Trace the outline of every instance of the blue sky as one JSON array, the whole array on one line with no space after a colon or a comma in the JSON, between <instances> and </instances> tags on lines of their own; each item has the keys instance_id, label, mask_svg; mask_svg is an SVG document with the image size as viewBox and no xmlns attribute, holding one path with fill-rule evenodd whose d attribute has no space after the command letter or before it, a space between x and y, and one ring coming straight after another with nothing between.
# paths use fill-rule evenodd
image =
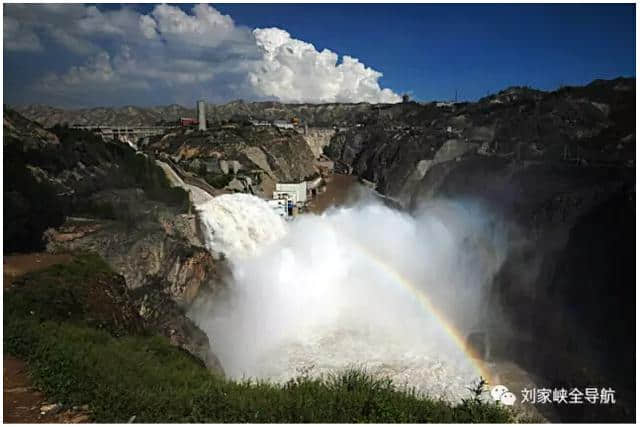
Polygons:
<instances>
[{"instance_id":1,"label":"blue sky","mask_svg":"<svg viewBox=\"0 0 640 427\"><path fill-rule=\"evenodd\" d=\"M550 90L561 84L583 84L598 78L612 78L620 76L635 76L635 4L605 5L547 5L543 4L519 5L444 4L406 5L282 5L275 8L271 5L217 5L219 10L232 15L239 23L250 26L277 26L285 28L295 37L312 43L319 48L328 48L340 54L350 54L384 73L381 84L400 92L411 91L421 100L452 98L457 88L464 97L475 99L508 86L525 84Z\"/></svg>"},{"instance_id":2,"label":"blue sky","mask_svg":"<svg viewBox=\"0 0 640 427\"><path fill-rule=\"evenodd\" d=\"M5 5L5 102L14 103L51 103L69 106L140 103L147 104L191 103L202 92L216 103L236 99L280 99L284 101L393 101L405 91L422 101L452 99L457 90L459 98L473 100L512 85L527 85L547 90L563 85L585 84L597 78L635 76L635 4L589 4L451 5L317 4L311 5L215 4L201 16L228 15L234 23L221 34L216 26L205 32L189 27L170 28L168 16L197 25L193 5L172 5L181 10L159 10L154 4L130 6L126 20L119 5L98 5L100 19L89 26L81 24L91 10L45 11L35 8L25 10ZM383 76L360 70L358 64L347 67L313 66L324 48L338 55L338 66L346 54ZM150 57L136 32L139 18L145 15L153 19L156 30L149 45ZM6 47L18 33L7 32L17 24L36 36L40 50L24 39ZM261 57L260 40L282 42L268 59ZM70 23L66 35L38 23L58 20ZM254 34L251 29L276 27L290 33L284 40L278 33ZM87 40L91 47L82 51L70 48L69 40ZM222 41L191 49L197 37ZM160 73L132 71L133 64L164 70ZM197 81L187 81L188 65L199 72ZM166 66L173 58L184 60L178 68ZM111 25L99 33L96 22ZM296 60L286 59L288 45ZM317 51L297 42L311 43ZM120 35L108 32L116 27Z\"/></svg>"}]
</instances>

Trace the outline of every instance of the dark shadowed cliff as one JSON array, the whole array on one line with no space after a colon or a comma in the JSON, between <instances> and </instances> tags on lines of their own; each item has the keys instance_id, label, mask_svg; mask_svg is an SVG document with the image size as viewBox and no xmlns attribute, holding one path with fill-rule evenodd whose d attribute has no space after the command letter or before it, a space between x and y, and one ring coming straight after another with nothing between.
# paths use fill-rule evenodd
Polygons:
<instances>
[{"instance_id":1,"label":"dark shadowed cliff","mask_svg":"<svg viewBox=\"0 0 640 427\"><path fill-rule=\"evenodd\" d=\"M478 322L494 359L514 360L549 382L544 386L573 388L599 384L617 389L620 403L615 407L560 408L551 419L574 420L634 420L635 384L635 161L635 79L618 79L611 81L596 81L585 87L566 88L550 93L515 87L472 103L394 106L406 109L406 115L367 122L336 134L324 152L345 170L375 183L376 189L411 210L430 199L441 198L479 203L495 214L498 221L511 226L509 256L493 284L492 309Z\"/></svg>"}]
</instances>

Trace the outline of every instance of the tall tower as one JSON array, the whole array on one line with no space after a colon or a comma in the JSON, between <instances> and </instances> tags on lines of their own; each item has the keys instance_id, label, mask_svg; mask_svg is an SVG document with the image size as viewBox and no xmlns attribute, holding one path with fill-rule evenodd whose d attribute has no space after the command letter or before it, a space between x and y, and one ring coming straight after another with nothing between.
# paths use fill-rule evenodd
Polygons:
<instances>
[{"instance_id":1,"label":"tall tower","mask_svg":"<svg viewBox=\"0 0 640 427\"><path fill-rule=\"evenodd\" d=\"M204 100L198 100L197 103L198 125L198 129L202 131L206 130L207 129L206 122L206 105Z\"/></svg>"}]
</instances>

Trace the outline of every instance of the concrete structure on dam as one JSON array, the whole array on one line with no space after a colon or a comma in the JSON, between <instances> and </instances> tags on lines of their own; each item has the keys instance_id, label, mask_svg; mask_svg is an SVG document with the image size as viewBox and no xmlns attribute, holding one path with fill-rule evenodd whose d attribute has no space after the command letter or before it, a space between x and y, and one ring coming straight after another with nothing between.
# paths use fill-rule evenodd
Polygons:
<instances>
[{"instance_id":1,"label":"concrete structure on dam","mask_svg":"<svg viewBox=\"0 0 640 427\"><path fill-rule=\"evenodd\" d=\"M197 108L198 126L198 130L203 131L207 130L206 119L206 104L204 100L199 100L197 103Z\"/></svg>"}]
</instances>

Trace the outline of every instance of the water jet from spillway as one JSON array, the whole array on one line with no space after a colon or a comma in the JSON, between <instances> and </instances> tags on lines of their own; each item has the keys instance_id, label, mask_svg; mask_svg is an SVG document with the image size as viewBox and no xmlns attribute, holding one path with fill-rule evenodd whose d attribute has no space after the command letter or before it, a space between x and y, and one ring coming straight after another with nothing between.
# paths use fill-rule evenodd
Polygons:
<instances>
[{"instance_id":1,"label":"water jet from spillway","mask_svg":"<svg viewBox=\"0 0 640 427\"><path fill-rule=\"evenodd\" d=\"M226 372L232 377L249 377L285 381L296 375L300 369L312 367L311 374L335 372L353 366L365 367L371 373L388 376L398 385L407 385L433 396L453 400L469 396L467 386L487 373L464 351L457 328L471 328L482 312L488 284L502 262L500 239L471 206L447 202L432 204L413 216L367 201L349 208L331 209L321 216L304 215L287 225L260 199L245 194L216 197L208 207L201 207L200 214L207 233L207 248L225 252L231 261L233 274L231 297L215 301L199 299L189 314L209 336Z\"/></svg>"},{"instance_id":2,"label":"water jet from spillway","mask_svg":"<svg viewBox=\"0 0 640 427\"><path fill-rule=\"evenodd\" d=\"M285 235L285 224L281 217L276 216L266 202L259 198L248 194L237 193L221 195L196 206L202 222L205 245L209 251L216 253L223 253L231 259L239 259L255 253L260 248L280 238Z\"/></svg>"}]
</instances>

